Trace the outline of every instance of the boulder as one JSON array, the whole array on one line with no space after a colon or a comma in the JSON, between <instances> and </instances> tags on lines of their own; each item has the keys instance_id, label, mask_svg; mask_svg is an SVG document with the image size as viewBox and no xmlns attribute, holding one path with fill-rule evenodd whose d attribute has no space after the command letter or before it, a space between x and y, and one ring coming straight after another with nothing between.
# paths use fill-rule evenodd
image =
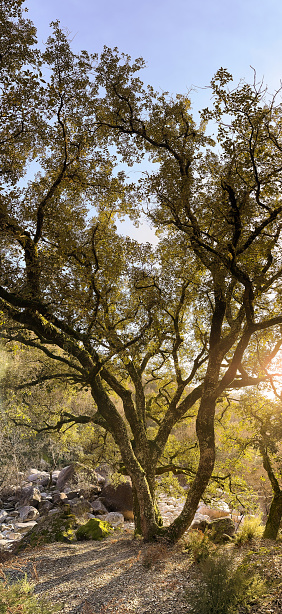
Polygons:
<instances>
[{"instance_id":1,"label":"boulder","mask_svg":"<svg viewBox=\"0 0 282 614\"><path fill-rule=\"evenodd\" d=\"M18 508L20 519L23 522L31 520L35 520L39 515L39 512L35 507L27 505L26 506L22 506Z\"/></svg>"},{"instance_id":2,"label":"boulder","mask_svg":"<svg viewBox=\"0 0 282 614\"><path fill-rule=\"evenodd\" d=\"M26 493L26 496L23 502L23 505L27 505L32 506L38 508L38 505L41 500L41 495L40 490L36 487L30 487L29 492Z\"/></svg>"},{"instance_id":3,"label":"boulder","mask_svg":"<svg viewBox=\"0 0 282 614\"><path fill-rule=\"evenodd\" d=\"M197 512L194 517L192 524L190 526L190 530L198 530L204 532L206 529L210 524L210 519L208 515L201 514Z\"/></svg>"},{"instance_id":4,"label":"boulder","mask_svg":"<svg viewBox=\"0 0 282 614\"><path fill-rule=\"evenodd\" d=\"M55 470L53 471L52 472L52 479L55 483L57 480L61 470Z\"/></svg>"},{"instance_id":5,"label":"boulder","mask_svg":"<svg viewBox=\"0 0 282 614\"><path fill-rule=\"evenodd\" d=\"M90 519L86 524L82 525L77 529L76 534L77 540L81 541L82 540L100 540L107 536L111 534L113 530L112 526L108 523L97 519Z\"/></svg>"},{"instance_id":6,"label":"boulder","mask_svg":"<svg viewBox=\"0 0 282 614\"><path fill-rule=\"evenodd\" d=\"M124 523L124 518L122 514L118 512L110 512L103 517L105 521L115 528L122 527L123 527Z\"/></svg>"},{"instance_id":7,"label":"boulder","mask_svg":"<svg viewBox=\"0 0 282 614\"><path fill-rule=\"evenodd\" d=\"M125 520L134 520L133 509L133 504L132 487L129 482L122 482L116 486L109 484L102 489L100 499L108 510L111 512L121 512L123 515Z\"/></svg>"},{"instance_id":8,"label":"boulder","mask_svg":"<svg viewBox=\"0 0 282 614\"><path fill-rule=\"evenodd\" d=\"M14 540L18 540L22 538L22 533L17 533L13 531L7 531L9 532L5 532L4 537L5 539Z\"/></svg>"},{"instance_id":9,"label":"boulder","mask_svg":"<svg viewBox=\"0 0 282 614\"><path fill-rule=\"evenodd\" d=\"M42 514L46 514L52 509L53 505L51 501L47 500L44 500L39 503L38 509L41 515Z\"/></svg>"},{"instance_id":10,"label":"boulder","mask_svg":"<svg viewBox=\"0 0 282 614\"><path fill-rule=\"evenodd\" d=\"M207 515L212 520L219 518L227 517L230 516L230 512L225 509L219 509L211 508L205 505L201 505L198 509L197 512L203 515Z\"/></svg>"},{"instance_id":11,"label":"boulder","mask_svg":"<svg viewBox=\"0 0 282 614\"><path fill-rule=\"evenodd\" d=\"M92 511L92 506L90 502L82 498L78 498L80 499L74 499L69 501L69 503L72 513L79 517L83 517L84 516L88 513Z\"/></svg>"},{"instance_id":12,"label":"boulder","mask_svg":"<svg viewBox=\"0 0 282 614\"><path fill-rule=\"evenodd\" d=\"M91 502L93 513L95 513L99 515L107 514L108 512L107 508L105 506L100 499L94 500L96 501Z\"/></svg>"},{"instance_id":13,"label":"boulder","mask_svg":"<svg viewBox=\"0 0 282 614\"><path fill-rule=\"evenodd\" d=\"M0 523L4 522L6 517L8 516L8 512L7 514L6 510L2 509L1 511L0 509Z\"/></svg>"},{"instance_id":14,"label":"boulder","mask_svg":"<svg viewBox=\"0 0 282 614\"><path fill-rule=\"evenodd\" d=\"M19 523L15 523L14 527L15 531L22 534L23 533L25 533L33 528L38 524L36 521L28 521L24 523L18 522Z\"/></svg>"},{"instance_id":15,"label":"boulder","mask_svg":"<svg viewBox=\"0 0 282 614\"><path fill-rule=\"evenodd\" d=\"M49 474L47 472L38 470L36 469L30 469L30 473L27 478L27 481L30 482L38 482L43 479L48 478L49 478Z\"/></svg>"},{"instance_id":16,"label":"boulder","mask_svg":"<svg viewBox=\"0 0 282 614\"><path fill-rule=\"evenodd\" d=\"M55 491L52 496L52 500L54 502L52 503L59 504L62 502L66 502L68 499L68 497L66 493L62 492Z\"/></svg>"},{"instance_id":17,"label":"boulder","mask_svg":"<svg viewBox=\"0 0 282 614\"><path fill-rule=\"evenodd\" d=\"M65 489L65 491L64 491L67 496L68 500L73 500L71 499L79 498L81 493L80 494L80 489L75 491L71 490Z\"/></svg>"},{"instance_id":18,"label":"boulder","mask_svg":"<svg viewBox=\"0 0 282 614\"><path fill-rule=\"evenodd\" d=\"M57 513L51 514L40 519L38 523L25 535L17 547L16 552L17 552L29 546L35 546L47 543L60 542L71 542L76 540L75 530L78 526L78 520L74 514L69 513L69 511L63 511L59 510Z\"/></svg>"},{"instance_id":19,"label":"boulder","mask_svg":"<svg viewBox=\"0 0 282 614\"><path fill-rule=\"evenodd\" d=\"M214 520L210 522L209 526L210 532L210 537L215 543L219 543L223 541L227 541L231 537L233 537L235 530L235 525L230 517L226 517L220 518Z\"/></svg>"},{"instance_id":20,"label":"boulder","mask_svg":"<svg viewBox=\"0 0 282 614\"><path fill-rule=\"evenodd\" d=\"M11 543L12 542L7 539L0 539L0 550L4 549L5 547Z\"/></svg>"},{"instance_id":21,"label":"boulder","mask_svg":"<svg viewBox=\"0 0 282 614\"><path fill-rule=\"evenodd\" d=\"M70 482L73 478L75 473L75 469L73 464L70 465L65 467L59 472L57 480L57 489L58 491L62 491L68 482Z\"/></svg>"},{"instance_id":22,"label":"boulder","mask_svg":"<svg viewBox=\"0 0 282 614\"><path fill-rule=\"evenodd\" d=\"M8 531L10 531L14 530L14 524L10 523L12 524L2 524L1 527L1 531L4 533Z\"/></svg>"}]
</instances>

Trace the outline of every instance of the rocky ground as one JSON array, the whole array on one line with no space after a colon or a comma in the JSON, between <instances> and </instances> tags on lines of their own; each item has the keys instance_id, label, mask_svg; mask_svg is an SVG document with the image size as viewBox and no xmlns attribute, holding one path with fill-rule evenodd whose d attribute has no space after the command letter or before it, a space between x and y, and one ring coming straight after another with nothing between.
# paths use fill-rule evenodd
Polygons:
<instances>
[{"instance_id":1,"label":"rocky ground","mask_svg":"<svg viewBox=\"0 0 282 614\"><path fill-rule=\"evenodd\" d=\"M64 614L171 614L189 613L189 595L199 580L200 569L193 552L185 547L186 536L173 548L164 543L146 544L134 537L134 526L132 520L132 499L130 483L112 488L104 475L94 474L90 485L79 487L72 483L74 467L66 467L60 472L54 472L51 481L49 474L33 469L21 486L7 489L1 494L0 509L0 549L2 553L0 575L11 583L26 576L35 584L35 594L46 597L50 603L59 604ZM234 562L244 560L265 580L265 596L251 605L250 614L282 614L282 540L274 543L262 540L239 547L229 542L224 546L234 558ZM42 545L42 529L64 514L64 509L68 509L67 516L77 519L80 527L91 518L107 519L114 529L109 536L101 541L71 541L69 534L64 537L64 543L50 543ZM235 529L235 524L228 514L228 510L212 509L202 506L195 517L194 526L203 530L207 525L214 538L219 525L232 535ZM175 499L164 494L159 497L159 504L165 525L169 523L180 513L185 499ZM13 553L18 545L25 545L25 550ZM242 608L239 614L245 614L246 610ZM31 534L35 538L31 547Z\"/></svg>"},{"instance_id":2,"label":"rocky ground","mask_svg":"<svg viewBox=\"0 0 282 614\"><path fill-rule=\"evenodd\" d=\"M168 548L163 544L144 544L139 540L133 538L132 528L126 524L124 528L102 542L84 542L72 544L51 544L25 552L6 561L2 566L2 571L11 583L26 576L35 584L35 594L47 597L49 603L60 605L63 614L189 614L189 595L195 584L199 579L199 565L195 562L192 554L184 548L184 540L172 548ZM251 604L249 614L282 614L282 542L274 543L264 540L243 546L239 549L232 545L225 546L236 560L247 560L266 582L265 596ZM239 614L246 614L247 610L242 607Z\"/></svg>"},{"instance_id":3,"label":"rocky ground","mask_svg":"<svg viewBox=\"0 0 282 614\"><path fill-rule=\"evenodd\" d=\"M67 541L64 539L66 532L75 539L75 529L92 518L109 523L114 528L123 527L124 522L133 521L132 498L131 483L127 481L114 486L104 474L93 471L91 475L91 481L79 487L75 482L75 467L71 465L51 474L32 468L19 487L10 486L3 490L0 497L0 550L11 550L21 543L26 544L30 535L32 545L42 542L42 535L47 531L49 538L45 536L44 541ZM194 518L193 527L204 530L208 524L213 530L232 536L236 526L231 518L220 518L228 516L228 510L220 509L215 510L204 507L200 508ZM164 525L169 525L179 514L183 508L184 498L177 498L160 493L159 500L159 506L163 519ZM57 533L52 540L51 532ZM60 529L60 536L58 530L58 524Z\"/></svg>"}]
</instances>

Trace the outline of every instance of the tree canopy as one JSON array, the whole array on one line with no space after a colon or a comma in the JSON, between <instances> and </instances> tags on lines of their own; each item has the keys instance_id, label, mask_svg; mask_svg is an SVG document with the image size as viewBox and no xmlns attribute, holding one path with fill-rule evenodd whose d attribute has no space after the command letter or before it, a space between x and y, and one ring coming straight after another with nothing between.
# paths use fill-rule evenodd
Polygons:
<instances>
[{"instance_id":1,"label":"tree canopy","mask_svg":"<svg viewBox=\"0 0 282 614\"><path fill-rule=\"evenodd\" d=\"M85 51L74 55L67 37L56 21L43 53L36 49L35 27L22 15L22 0L10 0L0 7L4 35L1 41L1 175L3 180L0 196L1 262L0 306L3 313L1 335L4 341L22 343L47 358L27 384L32 387L47 381L65 380L91 391L92 403L86 416L63 410L57 422L47 419L44 428L60 428L63 424L92 423L110 432L119 449L126 473L131 476L135 498L136 525L147 540L161 534L175 542L190 524L213 471L215 459L214 417L217 402L234 391L275 380L271 362L280 352L282 319L280 283L282 272L280 251L282 155L280 92L270 99L261 84L240 84L231 90L232 76L222 67L211 81L211 107L202 111L199 124L194 120L187 95L173 97L144 86L137 73L145 64L106 47L100 57ZM165 452L178 422L189 417L196 420L198 462L181 515L167 528L163 528L155 497L156 476L163 471ZM149 244L142 245L117 233L115 218L127 214L138 222L144 207L160 239L155 249ZM146 171L138 184L130 183L120 165L131 166L145 159L154 163L154 171Z\"/></svg>"}]
</instances>

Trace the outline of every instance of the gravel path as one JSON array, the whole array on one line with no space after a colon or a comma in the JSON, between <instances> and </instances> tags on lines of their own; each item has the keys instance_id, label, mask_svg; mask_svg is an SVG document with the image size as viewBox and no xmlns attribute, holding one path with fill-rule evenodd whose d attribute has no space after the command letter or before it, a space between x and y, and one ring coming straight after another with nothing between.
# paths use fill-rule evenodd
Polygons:
<instances>
[{"instance_id":1,"label":"gravel path","mask_svg":"<svg viewBox=\"0 0 282 614\"><path fill-rule=\"evenodd\" d=\"M22 578L25 574L36 583L35 594L47 596L49 601L63 605L63 614L108 614L116 612L123 614L131 613L140 614L181 614L188 611L184 592L191 580L191 561L179 546L169 549L162 545L145 545L137 539L133 539L132 531L125 531L114 538L109 538L100 542L80 542L73 544L52 544L31 552L18 555L14 561L14 566L10 561L5 564L4 569L10 581Z\"/></svg>"},{"instance_id":2,"label":"gravel path","mask_svg":"<svg viewBox=\"0 0 282 614\"><path fill-rule=\"evenodd\" d=\"M189 614L189 607L185 594L194 583L198 575L198 569L180 543L170 549L163 544L144 544L140 539L133 539L133 528L126 528L121 532L100 542L87 541L70 544L55 543L34 550L26 551L8 560L0 567L11 582L26 576L35 583L35 594L47 597L50 602L62 606L62 614ZM282 543L265 541L233 552L239 559L248 553L249 561L262 571L266 581L276 579L277 585L263 604L252 605L249 614L282 614ZM246 614L244 607L239 614Z\"/></svg>"}]
</instances>

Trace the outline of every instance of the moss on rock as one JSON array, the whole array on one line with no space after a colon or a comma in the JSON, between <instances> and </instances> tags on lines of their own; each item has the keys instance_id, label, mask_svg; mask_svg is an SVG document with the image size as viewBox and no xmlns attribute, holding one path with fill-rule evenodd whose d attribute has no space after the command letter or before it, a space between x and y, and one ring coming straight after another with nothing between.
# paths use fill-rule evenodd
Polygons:
<instances>
[{"instance_id":1,"label":"moss on rock","mask_svg":"<svg viewBox=\"0 0 282 614\"><path fill-rule=\"evenodd\" d=\"M78 525L78 520L76 516L68 511L63 511L45 517L25 535L17 547L17 551L21 550L29 546L34 547L43 544L57 542L71 542L76 540L76 536L75 531Z\"/></svg>"},{"instance_id":2,"label":"moss on rock","mask_svg":"<svg viewBox=\"0 0 282 614\"><path fill-rule=\"evenodd\" d=\"M86 524L82 525L78 528L76 532L76 536L78 540L100 540L109 535L113 532L113 527L107 522L101 521L94 518L89 520Z\"/></svg>"}]
</instances>

